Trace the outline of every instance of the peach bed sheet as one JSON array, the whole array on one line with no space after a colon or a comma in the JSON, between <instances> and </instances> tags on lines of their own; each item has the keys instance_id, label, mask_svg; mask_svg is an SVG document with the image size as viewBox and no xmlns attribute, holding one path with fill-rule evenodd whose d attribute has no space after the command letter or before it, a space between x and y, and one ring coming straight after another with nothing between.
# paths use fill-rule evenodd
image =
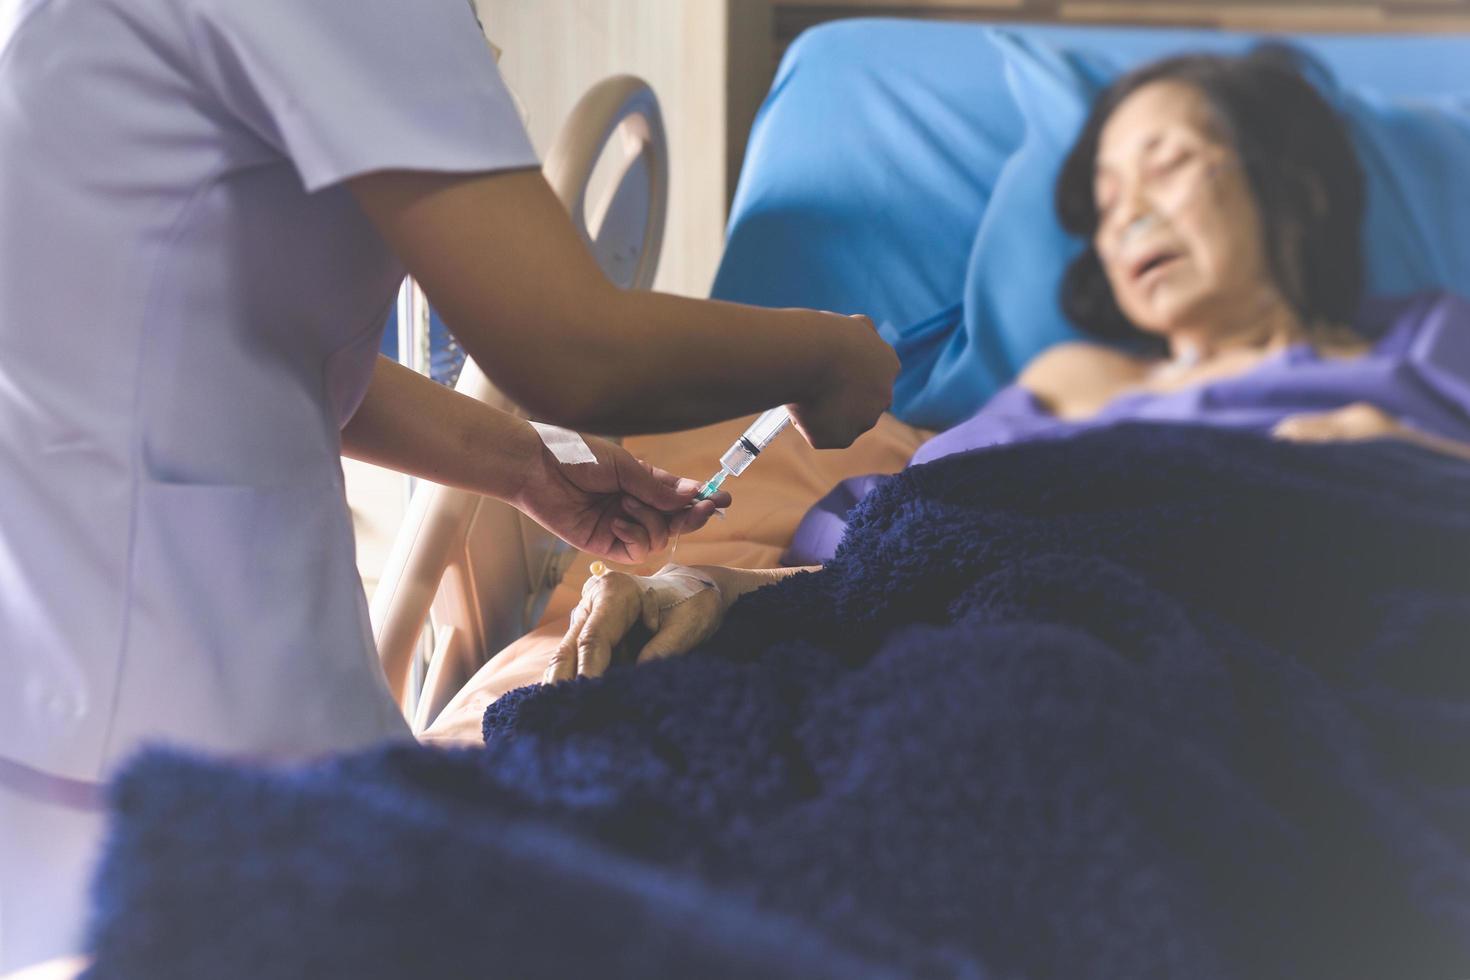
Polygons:
<instances>
[{"instance_id":1,"label":"peach bed sheet","mask_svg":"<svg viewBox=\"0 0 1470 980\"><path fill-rule=\"evenodd\" d=\"M735 499L724 520L714 519L697 532L684 536L675 546L635 567L618 566L647 575L672 559L682 564L717 564L753 568L776 567L804 513L839 481L854 475L898 472L930 433L884 415L876 426L845 450L815 451L795 432L782 434L742 476L726 484ZM487 661L421 737L424 741L445 744L481 744L481 719L487 706L506 692L538 681L567 627L569 614L579 599L592 557L579 553L553 595L538 627ZM717 459L755 417L751 417L672 434L628 438L624 443L631 453L671 472L703 480L718 464Z\"/></svg>"}]
</instances>

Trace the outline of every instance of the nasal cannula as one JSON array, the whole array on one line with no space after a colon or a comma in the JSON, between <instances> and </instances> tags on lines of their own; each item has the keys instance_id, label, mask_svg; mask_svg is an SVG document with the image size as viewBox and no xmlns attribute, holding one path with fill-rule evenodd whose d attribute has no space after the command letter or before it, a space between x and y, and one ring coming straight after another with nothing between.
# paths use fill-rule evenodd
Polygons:
<instances>
[{"instance_id":1,"label":"nasal cannula","mask_svg":"<svg viewBox=\"0 0 1470 980\"><path fill-rule=\"evenodd\" d=\"M720 459L720 470L710 478L696 496L698 500L707 499L719 490L726 479L731 476L739 476L776 436L790 424L791 418L784 406L771 409L760 415Z\"/></svg>"}]
</instances>

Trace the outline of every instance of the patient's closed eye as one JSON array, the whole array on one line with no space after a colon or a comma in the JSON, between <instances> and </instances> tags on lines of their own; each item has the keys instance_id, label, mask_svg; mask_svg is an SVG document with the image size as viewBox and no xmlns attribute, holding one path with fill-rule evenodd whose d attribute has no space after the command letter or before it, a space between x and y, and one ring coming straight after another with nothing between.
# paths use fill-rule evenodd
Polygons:
<instances>
[{"instance_id":1,"label":"patient's closed eye","mask_svg":"<svg viewBox=\"0 0 1470 980\"><path fill-rule=\"evenodd\" d=\"M1185 164L1193 158L1194 154L1186 149L1174 153L1168 154L1165 158L1150 165L1147 172L1149 177L1163 177L1179 172Z\"/></svg>"}]
</instances>

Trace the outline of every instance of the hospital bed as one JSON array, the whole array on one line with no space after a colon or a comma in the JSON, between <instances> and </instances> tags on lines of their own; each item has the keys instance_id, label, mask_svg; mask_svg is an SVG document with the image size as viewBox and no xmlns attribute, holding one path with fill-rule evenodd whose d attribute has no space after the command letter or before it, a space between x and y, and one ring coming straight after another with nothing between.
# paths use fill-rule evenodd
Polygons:
<instances>
[{"instance_id":1,"label":"hospital bed","mask_svg":"<svg viewBox=\"0 0 1470 980\"><path fill-rule=\"evenodd\" d=\"M717 298L773 306L805 306L868 314L890 331L957 313L956 298L983 288L967 264L977 226L1025 132L999 56L980 25L874 19L837 22L806 33L788 51L751 137L713 294ZM438 487L417 495L372 608L385 669L417 731L433 738L476 740L484 706L509 689L537 681L587 575L588 556L567 552L537 526L503 506ZM805 509L845 476L899 470L930 430L889 416L848 451L814 453L794 435L783 436L749 473L729 486L738 501L729 514L676 545L678 562L774 567ZM1298 39L1345 83L1403 99L1470 98L1470 39L1454 36L1323 35ZM656 260L662 197L636 162L661 158L655 121L622 137L630 161L614 207L601 207L588 235L610 275L630 289L648 285ZM1122 66L1183 50L1239 50L1254 35L1196 29L1005 25L1018 37L1100 51ZM564 157L562 146L592 147L628 119L646 118L612 98L580 107L547 164L558 190L576 215L592 151ZM748 418L685 433L628 439L628 449L671 471L702 478ZM1001 377L1058 337L1042 331L1002 338L994 372ZM1397 291L1434 285L1470 289L1442 269L1419 282L1400 268L1376 284ZM482 397L499 398L472 370L460 388ZM665 552L638 569L646 573L670 558ZM1038 282L1035 295L1055 291Z\"/></svg>"}]
</instances>

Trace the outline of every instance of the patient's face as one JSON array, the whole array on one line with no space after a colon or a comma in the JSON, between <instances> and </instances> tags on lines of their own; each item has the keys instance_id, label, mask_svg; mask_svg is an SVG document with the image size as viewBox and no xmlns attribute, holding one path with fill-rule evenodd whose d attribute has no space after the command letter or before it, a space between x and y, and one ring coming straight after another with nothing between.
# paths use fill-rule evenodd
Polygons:
<instances>
[{"instance_id":1,"label":"patient's face","mask_svg":"<svg viewBox=\"0 0 1470 980\"><path fill-rule=\"evenodd\" d=\"M1219 132L1209 105L1200 91L1185 83L1164 80L1141 87L1116 108L1101 132L1095 168L1094 194L1099 216L1095 245L1119 307L1138 328L1166 335L1186 328L1198 334L1237 327L1275 293L1265 257L1260 216L1235 150Z\"/></svg>"}]
</instances>

